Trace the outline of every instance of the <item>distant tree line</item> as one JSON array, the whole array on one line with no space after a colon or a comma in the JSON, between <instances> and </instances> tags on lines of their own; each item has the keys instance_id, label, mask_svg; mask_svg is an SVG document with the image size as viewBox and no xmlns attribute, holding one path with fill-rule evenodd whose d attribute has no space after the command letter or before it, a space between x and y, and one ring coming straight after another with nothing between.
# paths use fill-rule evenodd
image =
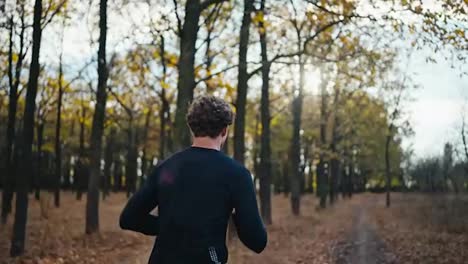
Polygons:
<instances>
[{"instance_id":1,"label":"distant tree line","mask_svg":"<svg viewBox=\"0 0 468 264\"><path fill-rule=\"evenodd\" d=\"M409 176L409 189L427 192L450 192L459 193L468 191L468 166L467 162L463 160L459 161L455 160L454 149L453 145L450 143L446 143L444 147L443 155L423 158L416 161L411 167L408 172Z\"/></svg>"}]
</instances>

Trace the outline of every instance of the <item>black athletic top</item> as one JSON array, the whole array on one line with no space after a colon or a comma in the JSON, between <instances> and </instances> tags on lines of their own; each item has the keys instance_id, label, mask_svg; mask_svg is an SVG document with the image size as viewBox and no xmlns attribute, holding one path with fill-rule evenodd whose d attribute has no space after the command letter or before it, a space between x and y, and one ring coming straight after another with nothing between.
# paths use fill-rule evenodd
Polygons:
<instances>
[{"instance_id":1,"label":"black athletic top","mask_svg":"<svg viewBox=\"0 0 468 264\"><path fill-rule=\"evenodd\" d=\"M191 147L174 155L157 166L146 182L144 186L131 197L121 214L120 221L121 228L136 231L148 235L157 236L149 261L152 264L193 264L226 263L228 258L228 253L225 243L228 220L235 209L234 220L239 238L250 249L258 253L264 249L267 243L267 234L259 214L252 179L248 170L238 163L221 152L213 149ZM158 206L158 217L149 213Z\"/></svg>"}]
</instances>

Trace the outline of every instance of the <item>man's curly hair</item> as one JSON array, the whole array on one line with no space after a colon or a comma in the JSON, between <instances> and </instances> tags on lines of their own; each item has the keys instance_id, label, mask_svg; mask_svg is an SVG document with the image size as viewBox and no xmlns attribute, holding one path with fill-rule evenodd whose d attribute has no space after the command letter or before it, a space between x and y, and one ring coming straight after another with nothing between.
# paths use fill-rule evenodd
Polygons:
<instances>
[{"instance_id":1,"label":"man's curly hair","mask_svg":"<svg viewBox=\"0 0 468 264\"><path fill-rule=\"evenodd\" d=\"M233 123L234 114L229 104L222 99L212 96L202 96L195 99L190 106L186 118L188 124L192 132L195 137L207 137L215 138L220 135L223 129Z\"/></svg>"}]
</instances>

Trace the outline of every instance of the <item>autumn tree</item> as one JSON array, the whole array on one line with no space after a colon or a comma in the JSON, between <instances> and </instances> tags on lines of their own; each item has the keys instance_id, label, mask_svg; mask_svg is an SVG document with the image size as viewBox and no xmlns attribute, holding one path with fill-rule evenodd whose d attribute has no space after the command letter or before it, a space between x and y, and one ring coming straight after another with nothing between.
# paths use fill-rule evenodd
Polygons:
<instances>
[{"instance_id":1,"label":"autumn tree","mask_svg":"<svg viewBox=\"0 0 468 264\"><path fill-rule=\"evenodd\" d=\"M202 12L214 4L224 2L227 0L195 0L193 1L186 1L185 10L185 16L183 24L179 21L180 51L178 66L177 99L176 106L176 110L174 124L174 137L176 145L175 148L180 149L181 147L190 143L190 138L188 130L185 124L185 116L190 102L193 98L196 84L195 77L195 62L196 44L199 27L200 16Z\"/></svg>"}]
</instances>

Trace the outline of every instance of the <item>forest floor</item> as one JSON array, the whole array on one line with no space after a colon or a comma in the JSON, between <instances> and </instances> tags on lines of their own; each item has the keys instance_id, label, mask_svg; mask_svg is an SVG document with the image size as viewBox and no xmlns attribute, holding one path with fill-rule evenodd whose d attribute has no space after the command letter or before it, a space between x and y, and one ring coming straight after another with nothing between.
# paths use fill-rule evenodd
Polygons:
<instances>
[{"instance_id":1,"label":"forest floor","mask_svg":"<svg viewBox=\"0 0 468 264\"><path fill-rule=\"evenodd\" d=\"M324 210L317 210L316 206L318 202L314 196L308 194L302 199L301 216L295 217L291 215L289 199L281 194L273 197L273 224L268 227L269 243L265 251L260 255L250 252L236 240L229 244L230 252L229 263L236 264L256 263L261 264L287 264L291 263L318 264L334 263L338 264L395 263L465 263L468 258L468 211L468 197L433 196L418 194L392 194L393 200L392 207L388 209L384 207L385 196L378 194L360 194L349 200L339 200L334 206ZM76 201L71 193L63 193L62 198L62 207L55 209L49 199L42 199L42 203L31 199L30 204L26 250L25 256L14 260L7 257L12 228L11 219L7 225L0 227L0 264L21 263L98 263L139 264L146 263L154 239L134 233L120 230L118 226L118 216L126 200L125 194L113 194L105 201L101 203L100 214L101 233L96 235L84 235L85 195L82 201Z\"/></svg>"}]
</instances>

